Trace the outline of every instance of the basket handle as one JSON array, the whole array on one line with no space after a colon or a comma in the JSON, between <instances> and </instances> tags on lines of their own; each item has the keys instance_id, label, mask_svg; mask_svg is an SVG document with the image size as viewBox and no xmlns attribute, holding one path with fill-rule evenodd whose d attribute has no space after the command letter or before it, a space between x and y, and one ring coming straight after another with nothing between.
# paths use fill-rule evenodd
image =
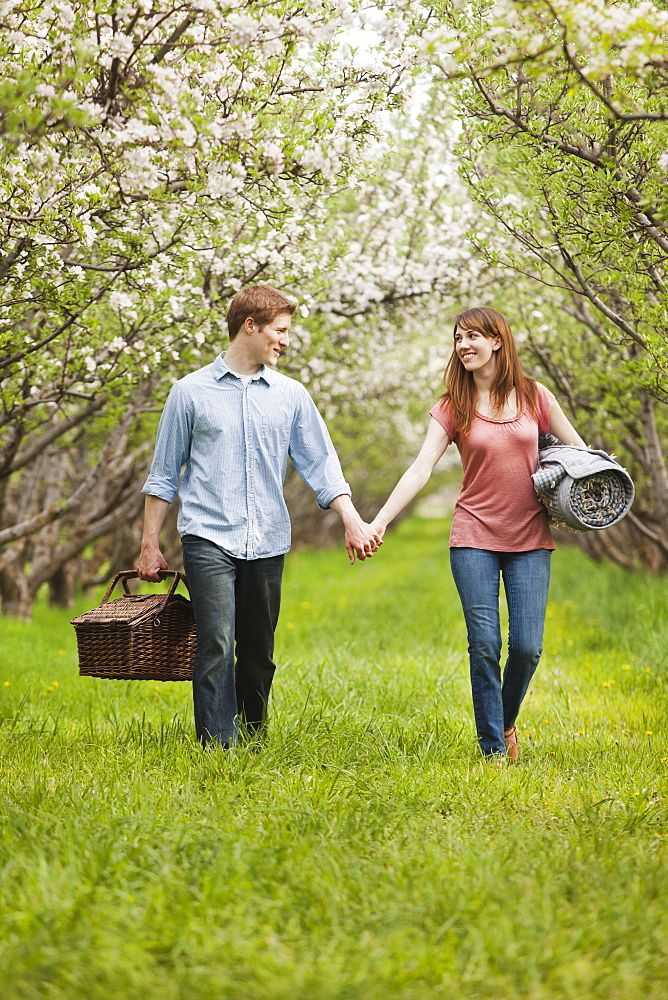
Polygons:
<instances>
[{"instance_id":1,"label":"basket handle","mask_svg":"<svg viewBox=\"0 0 668 1000\"><path fill-rule=\"evenodd\" d=\"M123 585L126 596L131 594L127 585L127 581L135 578L139 578L139 574L134 570L127 570L118 572L109 586L99 606L108 602L117 583L121 580ZM161 611L173 595L180 582L183 582L187 586L186 576L178 571L160 570L159 574L162 579L171 576L174 578L160 610Z\"/></svg>"}]
</instances>

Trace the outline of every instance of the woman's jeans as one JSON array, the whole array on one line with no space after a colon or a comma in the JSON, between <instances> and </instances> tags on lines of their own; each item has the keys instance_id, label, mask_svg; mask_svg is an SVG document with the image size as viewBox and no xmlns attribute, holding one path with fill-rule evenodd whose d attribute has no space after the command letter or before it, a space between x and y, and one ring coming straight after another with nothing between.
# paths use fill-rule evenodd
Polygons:
<instances>
[{"instance_id":1,"label":"woman's jeans","mask_svg":"<svg viewBox=\"0 0 668 1000\"><path fill-rule=\"evenodd\" d=\"M193 670L193 693L196 734L204 747L209 741L232 747L237 742L239 717L251 734L260 731L266 720L268 699L275 669L273 659L274 635L279 613L284 556L253 560L244 560L230 556L214 543L197 536L187 535L182 538L185 571L197 629L197 649Z\"/></svg>"},{"instance_id":2,"label":"woman's jeans","mask_svg":"<svg viewBox=\"0 0 668 1000\"><path fill-rule=\"evenodd\" d=\"M541 654L550 572L550 550L542 549L520 552L500 552L471 548L450 548L452 571L464 612L467 629L473 703L478 739L483 755L505 754L504 730L513 726ZM503 577L509 619L508 653L502 680L500 667L501 641L499 610L499 574Z\"/></svg>"}]
</instances>

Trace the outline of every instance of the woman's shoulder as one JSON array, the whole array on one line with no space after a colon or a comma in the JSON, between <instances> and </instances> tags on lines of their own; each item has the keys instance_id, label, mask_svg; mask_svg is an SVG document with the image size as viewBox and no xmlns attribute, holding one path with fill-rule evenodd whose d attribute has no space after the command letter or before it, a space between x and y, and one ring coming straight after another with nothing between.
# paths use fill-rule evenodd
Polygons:
<instances>
[{"instance_id":1,"label":"woman's shoulder","mask_svg":"<svg viewBox=\"0 0 668 1000\"><path fill-rule=\"evenodd\" d=\"M536 392L534 412L534 416L538 424L540 433L547 433L549 426L550 413L555 402L555 396L549 388L537 380L533 380L535 386Z\"/></svg>"},{"instance_id":2,"label":"woman's shoulder","mask_svg":"<svg viewBox=\"0 0 668 1000\"><path fill-rule=\"evenodd\" d=\"M536 408L543 412L550 409L555 400L555 397L549 388L539 381L528 376L525 376L525 387L523 393L525 407L529 407L532 411Z\"/></svg>"},{"instance_id":3,"label":"woman's shoulder","mask_svg":"<svg viewBox=\"0 0 668 1000\"><path fill-rule=\"evenodd\" d=\"M452 401L448 394L444 394L432 407L429 412L431 416L442 421L454 419L454 409Z\"/></svg>"},{"instance_id":4,"label":"woman's shoulder","mask_svg":"<svg viewBox=\"0 0 668 1000\"><path fill-rule=\"evenodd\" d=\"M434 405L431 409L430 412L438 410L445 412L453 412L453 405L449 394L445 393Z\"/></svg>"},{"instance_id":5,"label":"woman's shoulder","mask_svg":"<svg viewBox=\"0 0 668 1000\"><path fill-rule=\"evenodd\" d=\"M454 413L451 398L445 393L429 411L430 416L437 420L446 431L452 440L452 435L454 431Z\"/></svg>"},{"instance_id":6,"label":"woman's shoulder","mask_svg":"<svg viewBox=\"0 0 668 1000\"><path fill-rule=\"evenodd\" d=\"M555 398L553 393L549 388L539 381L534 379L529 379L535 385L538 398L542 400L547 400L554 401Z\"/></svg>"}]
</instances>

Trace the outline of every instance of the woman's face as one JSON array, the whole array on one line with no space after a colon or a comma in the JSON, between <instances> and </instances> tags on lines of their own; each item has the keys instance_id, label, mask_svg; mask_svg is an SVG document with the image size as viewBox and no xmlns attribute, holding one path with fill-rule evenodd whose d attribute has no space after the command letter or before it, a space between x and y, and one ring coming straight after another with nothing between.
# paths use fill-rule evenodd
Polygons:
<instances>
[{"instance_id":1,"label":"woman's face","mask_svg":"<svg viewBox=\"0 0 668 1000\"><path fill-rule=\"evenodd\" d=\"M500 338L490 338L475 329L462 329L458 326L455 331L455 351L460 361L467 371L479 372L489 366L493 369L496 352L500 346Z\"/></svg>"}]
</instances>

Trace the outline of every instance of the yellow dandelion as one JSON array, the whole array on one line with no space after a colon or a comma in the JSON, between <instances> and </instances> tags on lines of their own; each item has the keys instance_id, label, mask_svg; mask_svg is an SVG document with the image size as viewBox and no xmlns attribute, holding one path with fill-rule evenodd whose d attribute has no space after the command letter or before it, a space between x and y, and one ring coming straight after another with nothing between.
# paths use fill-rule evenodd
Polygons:
<instances>
[{"instance_id":1,"label":"yellow dandelion","mask_svg":"<svg viewBox=\"0 0 668 1000\"><path fill-rule=\"evenodd\" d=\"M292 629L294 628L294 624L291 622L287 622L285 627L288 629Z\"/></svg>"},{"instance_id":2,"label":"yellow dandelion","mask_svg":"<svg viewBox=\"0 0 668 1000\"><path fill-rule=\"evenodd\" d=\"M582 663L582 667L585 668L586 668L590 667L590 663L587 661L586 661Z\"/></svg>"},{"instance_id":3,"label":"yellow dandelion","mask_svg":"<svg viewBox=\"0 0 668 1000\"><path fill-rule=\"evenodd\" d=\"M624 664L623 667L624 670L631 670L631 665L629 664Z\"/></svg>"},{"instance_id":4,"label":"yellow dandelion","mask_svg":"<svg viewBox=\"0 0 668 1000\"><path fill-rule=\"evenodd\" d=\"M610 680L603 682L603 686L607 688L608 688L614 684L614 682L613 680Z\"/></svg>"},{"instance_id":5,"label":"yellow dandelion","mask_svg":"<svg viewBox=\"0 0 668 1000\"><path fill-rule=\"evenodd\" d=\"M646 730L645 733L645 735L653 735L653 731L649 730Z\"/></svg>"},{"instance_id":6,"label":"yellow dandelion","mask_svg":"<svg viewBox=\"0 0 668 1000\"><path fill-rule=\"evenodd\" d=\"M11 686L11 682L7 681L5 681L3 685L3 686L8 687L6 686Z\"/></svg>"},{"instance_id":7,"label":"yellow dandelion","mask_svg":"<svg viewBox=\"0 0 668 1000\"><path fill-rule=\"evenodd\" d=\"M309 602L305 601L303 601L300 606L304 609L309 609L311 606Z\"/></svg>"},{"instance_id":8,"label":"yellow dandelion","mask_svg":"<svg viewBox=\"0 0 668 1000\"><path fill-rule=\"evenodd\" d=\"M649 667L645 667L644 670L645 673L651 673L651 669Z\"/></svg>"}]
</instances>

